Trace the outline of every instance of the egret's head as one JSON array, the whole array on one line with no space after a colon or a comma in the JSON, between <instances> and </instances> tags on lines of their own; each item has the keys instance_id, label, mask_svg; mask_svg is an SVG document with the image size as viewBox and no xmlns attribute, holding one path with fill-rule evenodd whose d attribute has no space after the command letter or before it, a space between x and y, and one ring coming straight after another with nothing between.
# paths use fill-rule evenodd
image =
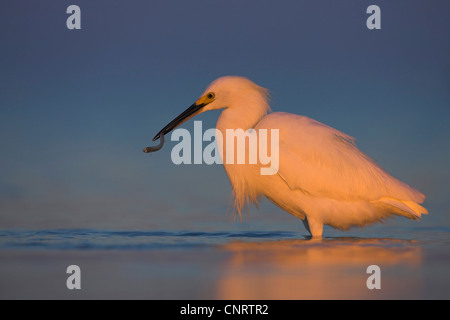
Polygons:
<instances>
[{"instance_id":1,"label":"egret's head","mask_svg":"<svg viewBox=\"0 0 450 320\"><path fill-rule=\"evenodd\" d=\"M226 108L231 108L250 104L254 103L255 100L259 102L262 100L266 101L268 96L268 90L257 85L246 78L237 76L226 76L217 79L210 84L201 96L196 102L196 104L205 104L201 112Z\"/></svg>"},{"instance_id":2,"label":"egret's head","mask_svg":"<svg viewBox=\"0 0 450 320\"><path fill-rule=\"evenodd\" d=\"M264 115L269 110L269 106L267 102L268 94L268 90L257 85L251 81L243 77L235 76L226 76L217 79L211 83L200 97L187 109L181 114L173 120L158 133L153 139L153 141L157 140L161 134L167 134L178 126L196 115L206 111L227 108L235 108L242 107L254 110L256 106Z\"/></svg>"}]
</instances>

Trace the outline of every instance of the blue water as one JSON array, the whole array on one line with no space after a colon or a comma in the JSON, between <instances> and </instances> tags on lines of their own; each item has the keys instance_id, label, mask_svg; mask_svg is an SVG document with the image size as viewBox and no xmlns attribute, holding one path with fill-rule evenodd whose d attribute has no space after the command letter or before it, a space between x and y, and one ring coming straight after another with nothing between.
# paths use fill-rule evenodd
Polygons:
<instances>
[{"instance_id":1,"label":"blue water","mask_svg":"<svg viewBox=\"0 0 450 320\"><path fill-rule=\"evenodd\" d=\"M211 231L213 232L191 231L132 231L88 229L54 229L52 230L0 230L0 249L83 250L144 250L167 249L177 249L216 246L225 244L238 239L242 241L298 240L305 240L305 244L309 238L305 233L278 231L260 231L254 230L230 232ZM444 245L448 244L450 237L450 228L442 227L435 227L431 228L411 228L407 229L391 228L387 232L365 233L360 232L356 235L346 236L347 232L336 231L330 235L323 238L325 243L335 240L357 241L367 239L417 240L422 244Z\"/></svg>"},{"instance_id":2,"label":"blue water","mask_svg":"<svg viewBox=\"0 0 450 320\"><path fill-rule=\"evenodd\" d=\"M355 232L343 232L328 230L323 240L315 240L296 232L254 230L234 231L109 230L89 229L37 230L0 230L0 299L254 299L450 299L450 293L450 228L405 228L383 227ZM67 267L74 264L82 269L82 289L73 291L66 288ZM381 268L382 289L370 290L366 287L367 267L375 264Z\"/></svg>"},{"instance_id":3,"label":"blue water","mask_svg":"<svg viewBox=\"0 0 450 320\"><path fill-rule=\"evenodd\" d=\"M205 247L224 244L232 240L239 239L249 241L253 239L259 239L268 240L273 239L282 240L299 238L298 233L277 231L268 232L262 231L234 232L203 232L181 231L122 231L87 229L62 229L60 230L6 230L0 231L0 249L34 249L57 250L140 250L163 249L176 249Z\"/></svg>"}]
</instances>

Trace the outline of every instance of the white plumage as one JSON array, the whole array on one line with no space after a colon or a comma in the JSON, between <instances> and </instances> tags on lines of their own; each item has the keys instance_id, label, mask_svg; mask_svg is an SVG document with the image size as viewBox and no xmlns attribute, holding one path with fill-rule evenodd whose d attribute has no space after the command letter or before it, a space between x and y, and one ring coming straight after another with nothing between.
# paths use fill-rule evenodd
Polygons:
<instances>
[{"instance_id":1,"label":"white plumage","mask_svg":"<svg viewBox=\"0 0 450 320\"><path fill-rule=\"evenodd\" d=\"M307 117L281 112L268 113L270 109L267 99L267 90L242 77L229 76L216 79L195 103L205 105L189 117L208 110L223 109L217 123L217 129L221 131L224 138L222 142L218 140L219 150L223 149L224 166L232 186L236 207L239 213L250 203L256 203L259 197L264 196L282 209L303 220L305 226L313 237L322 237L323 224L342 230L355 226L363 226L397 214L415 220L428 211L418 203L423 203L425 195L390 175L356 147L353 138L335 129ZM257 132L261 129L279 129L279 169L276 175L261 175L259 170L262 164L226 164L226 129L240 129L246 130L253 127ZM212 92L215 98L209 99Z\"/></svg>"}]
</instances>

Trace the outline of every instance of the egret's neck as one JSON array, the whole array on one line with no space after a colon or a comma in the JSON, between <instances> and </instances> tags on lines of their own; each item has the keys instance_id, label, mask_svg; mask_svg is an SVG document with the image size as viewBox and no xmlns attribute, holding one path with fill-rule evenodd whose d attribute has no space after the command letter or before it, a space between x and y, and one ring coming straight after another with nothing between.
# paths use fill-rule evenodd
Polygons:
<instances>
[{"instance_id":1,"label":"egret's neck","mask_svg":"<svg viewBox=\"0 0 450 320\"><path fill-rule=\"evenodd\" d=\"M231 129L235 131L239 129L246 131L256 126L267 113L269 107L258 107L246 105L241 108L237 106L223 110L217 122L216 129L222 132L222 139L216 139L220 155L223 161L224 167L232 185L236 208L240 215L242 210L252 202L256 203L257 195L258 197L257 186L252 181L252 177L259 172L259 166L255 165L237 164L237 156L239 152L248 153L248 148L245 150L238 150L232 134L231 142L234 156L230 157L234 159L229 163L227 153L230 147L228 144L228 137L227 130Z\"/></svg>"},{"instance_id":2,"label":"egret's neck","mask_svg":"<svg viewBox=\"0 0 450 320\"><path fill-rule=\"evenodd\" d=\"M259 121L266 115L269 109L267 105L243 105L242 107L236 106L231 107L224 109L218 119L216 127L217 129L222 131L224 135L227 129L242 129L245 131L251 128L254 128Z\"/></svg>"}]
</instances>

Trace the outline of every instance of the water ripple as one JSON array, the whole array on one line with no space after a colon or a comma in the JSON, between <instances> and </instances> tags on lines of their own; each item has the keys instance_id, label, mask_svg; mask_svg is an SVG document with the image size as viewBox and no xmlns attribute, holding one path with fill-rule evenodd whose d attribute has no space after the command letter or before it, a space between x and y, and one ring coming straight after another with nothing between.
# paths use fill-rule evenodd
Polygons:
<instances>
[{"instance_id":1,"label":"water ripple","mask_svg":"<svg viewBox=\"0 0 450 320\"><path fill-rule=\"evenodd\" d=\"M287 239L299 237L296 233L288 232L263 232L259 231L239 232L204 232L182 231L119 231L88 229L64 229L60 230L0 230L0 249L46 249L65 250L69 249L84 250L136 250L205 247L216 245L225 244L231 238L235 239L250 240L258 238L273 239Z\"/></svg>"},{"instance_id":2,"label":"water ripple","mask_svg":"<svg viewBox=\"0 0 450 320\"><path fill-rule=\"evenodd\" d=\"M305 244L307 238L295 232L273 231L247 231L227 232L215 231L211 232L201 231L174 231L160 230L156 231L148 230L137 231L117 230L82 229L57 229L55 230L0 230L0 249L7 250L22 249L35 250L39 249L46 250L139 250L172 249L205 248L216 246L222 246L231 242L277 242L284 243L293 242ZM365 245L370 245L402 246L405 239L411 240L411 232L405 232L403 238L398 234L393 237L377 235L373 238L347 237L324 237L322 244L341 243ZM430 241L434 242L442 238L439 242L449 245L448 235L450 229L440 230L424 230L417 238L423 244Z\"/></svg>"}]
</instances>

